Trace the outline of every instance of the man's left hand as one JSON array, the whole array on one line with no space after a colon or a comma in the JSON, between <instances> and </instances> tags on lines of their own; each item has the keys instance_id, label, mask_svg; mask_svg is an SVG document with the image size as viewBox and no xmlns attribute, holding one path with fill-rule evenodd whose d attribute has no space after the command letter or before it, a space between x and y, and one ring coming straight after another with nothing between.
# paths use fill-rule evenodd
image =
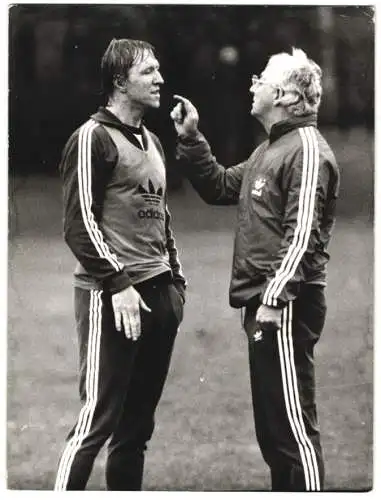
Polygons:
<instances>
[{"instance_id":1,"label":"man's left hand","mask_svg":"<svg viewBox=\"0 0 381 500\"><path fill-rule=\"evenodd\" d=\"M273 308L262 304L257 311L256 317L256 321L258 325L264 332L269 331L276 331L281 328L281 323L282 309Z\"/></svg>"}]
</instances>

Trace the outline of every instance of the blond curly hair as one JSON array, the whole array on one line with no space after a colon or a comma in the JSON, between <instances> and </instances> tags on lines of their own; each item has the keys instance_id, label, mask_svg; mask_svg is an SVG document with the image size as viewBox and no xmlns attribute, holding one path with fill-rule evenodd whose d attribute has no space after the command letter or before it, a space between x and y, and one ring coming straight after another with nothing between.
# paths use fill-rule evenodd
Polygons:
<instances>
[{"instance_id":1,"label":"blond curly hair","mask_svg":"<svg viewBox=\"0 0 381 500\"><path fill-rule=\"evenodd\" d=\"M292 114L296 116L303 116L317 113L320 106L322 94L322 70L313 60L309 59L302 49L293 48L292 54L284 53L277 54L272 56L269 61L269 67L273 67L278 74L277 83L284 93L280 99L280 104L286 108Z\"/></svg>"}]
</instances>

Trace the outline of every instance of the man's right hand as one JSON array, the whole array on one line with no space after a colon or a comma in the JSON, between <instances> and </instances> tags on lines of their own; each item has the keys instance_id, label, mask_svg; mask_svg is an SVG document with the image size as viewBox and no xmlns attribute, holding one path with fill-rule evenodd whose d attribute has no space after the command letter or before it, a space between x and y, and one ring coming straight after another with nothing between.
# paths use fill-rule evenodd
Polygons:
<instances>
[{"instance_id":1,"label":"man's right hand","mask_svg":"<svg viewBox=\"0 0 381 500\"><path fill-rule=\"evenodd\" d=\"M129 286L129 287L119 292L112 295L112 302L114 313L116 330L121 331L123 325L126 337L135 341L140 337L141 331L140 307L146 311L151 312L151 310L145 303L140 295L133 286Z\"/></svg>"},{"instance_id":2,"label":"man's right hand","mask_svg":"<svg viewBox=\"0 0 381 500\"><path fill-rule=\"evenodd\" d=\"M174 95L174 99L179 101L175 106L171 112L170 115L174 122L175 128L179 136L184 137L193 137L197 135L198 131L198 127L199 117L198 112L195 106L187 99L179 95Z\"/></svg>"}]
</instances>

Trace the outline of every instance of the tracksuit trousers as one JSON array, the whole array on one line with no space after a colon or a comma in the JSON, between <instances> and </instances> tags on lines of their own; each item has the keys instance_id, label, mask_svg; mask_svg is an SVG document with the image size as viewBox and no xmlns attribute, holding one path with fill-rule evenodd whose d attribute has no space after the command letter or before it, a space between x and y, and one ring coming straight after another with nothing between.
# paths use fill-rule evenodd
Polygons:
<instances>
[{"instance_id":1,"label":"tracksuit trousers","mask_svg":"<svg viewBox=\"0 0 381 500\"><path fill-rule=\"evenodd\" d=\"M324 467L317 418L315 395L314 347L319 339L324 325L326 310L324 287L316 285L302 285L299 295L294 301L290 301L282 311L282 326L277 332L262 332L256 323L256 313L260 303L258 298L245 312L244 327L248 337L249 358L252 399L256 434L262 455L271 472L272 491L319 491L323 489Z\"/></svg>"},{"instance_id":2,"label":"tracksuit trousers","mask_svg":"<svg viewBox=\"0 0 381 500\"><path fill-rule=\"evenodd\" d=\"M183 302L175 286L165 280L153 279L135 286L152 312L141 311L142 335L137 341L128 340L122 331L116 331L110 293L98 290L75 289L75 310L79 343L80 367L79 388L82 405L77 422L70 432L60 461L54 490L85 490L96 456L109 437L106 471L107 490L141 490L146 446L154 431L154 416L167 375L176 334L183 315Z\"/></svg>"}]
</instances>

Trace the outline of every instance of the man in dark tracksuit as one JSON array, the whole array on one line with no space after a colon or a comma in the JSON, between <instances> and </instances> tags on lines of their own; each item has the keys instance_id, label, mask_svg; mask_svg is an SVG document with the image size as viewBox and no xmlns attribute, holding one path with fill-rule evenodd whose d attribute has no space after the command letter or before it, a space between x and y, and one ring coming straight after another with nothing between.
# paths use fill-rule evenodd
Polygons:
<instances>
[{"instance_id":1,"label":"man in dark tracksuit","mask_svg":"<svg viewBox=\"0 0 381 500\"><path fill-rule=\"evenodd\" d=\"M80 365L80 394L83 405L76 423L70 432L60 460L55 486L56 490L80 490L85 488L98 452L109 437L106 478L108 490L141 490L145 450L154 428L154 414L161 395L167 374L174 342L183 314L185 285L170 224L170 216L166 202L166 177L164 156L159 140L141 124L146 109L160 106L160 86L163 82L152 46L145 42L124 39L111 41L102 59L103 86L108 102L70 137L64 149L60 166L63 181L64 231L66 241L78 261L75 273L75 313L79 343Z\"/></svg>"},{"instance_id":2,"label":"man in dark tracksuit","mask_svg":"<svg viewBox=\"0 0 381 500\"><path fill-rule=\"evenodd\" d=\"M198 113L190 101L180 96L174 96L180 101L171 112L179 137L178 156L190 181L204 200L212 204L239 204L230 289L230 303L233 308L245 308L244 326L248 339L251 384L256 433L262 454L271 471L272 491L318 491L323 489L324 469L315 400L314 347L322 332L326 313L325 299L327 248L331 236L339 181L338 168L332 151L317 129L317 115L321 94L321 69L302 52L295 48L292 54L278 54L271 58L260 78L254 76L251 91L253 95L252 114L262 123L269 136L244 163L226 169L217 163L206 140L197 129Z\"/></svg>"}]
</instances>

